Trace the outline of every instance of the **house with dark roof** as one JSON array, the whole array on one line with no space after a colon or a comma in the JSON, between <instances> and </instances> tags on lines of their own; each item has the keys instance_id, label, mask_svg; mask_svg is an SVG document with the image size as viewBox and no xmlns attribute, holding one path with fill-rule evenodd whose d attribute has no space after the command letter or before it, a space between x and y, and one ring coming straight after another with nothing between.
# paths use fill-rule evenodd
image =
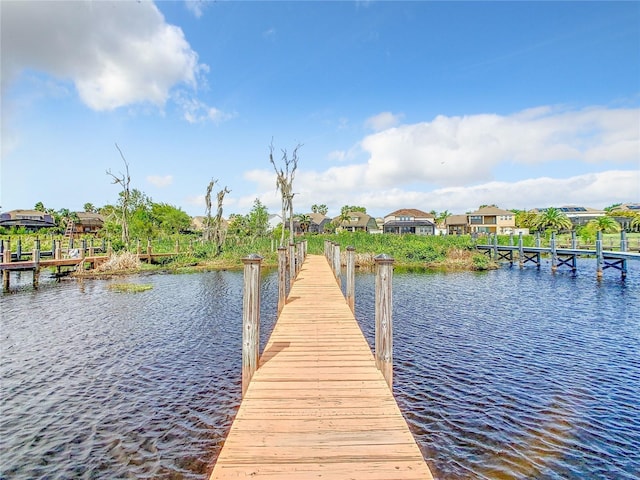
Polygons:
<instances>
[{"instance_id":1,"label":"house with dark roof","mask_svg":"<svg viewBox=\"0 0 640 480\"><path fill-rule=\"evenodd\" d=\"M53 216L44 212L36 210L14 210L0 214L0 227L11 228L11 227L24 228L28 231L37 231L44 228L51 228L56 226Z\"/></svg>"},{"instance_id":2,"label":"house with dark roof","mask_svg":"<svg viewBox=\"0 0 640 480\"><path fill-rule=\"evenodd\" d=\"M383 233L401 234L434 235L436 227L433 215L417 209L400 209L388 214L384 218L383 229Z\"/></svg>"},{"instance_id":3,"label":"house with dark roof","mask_svg":"<svg viewBox=\"0 0 640 480\"><path fill-rule=\"evenodd\" d=\"M580 226L585 225L590 221L606 215L606 211L580 206L562 206L560 207L553 207L555 208L567 216L574 226ZM549 209L547 208L537 208L532 210L535 213L543 213Z\"/></svg>"}]
</instances>

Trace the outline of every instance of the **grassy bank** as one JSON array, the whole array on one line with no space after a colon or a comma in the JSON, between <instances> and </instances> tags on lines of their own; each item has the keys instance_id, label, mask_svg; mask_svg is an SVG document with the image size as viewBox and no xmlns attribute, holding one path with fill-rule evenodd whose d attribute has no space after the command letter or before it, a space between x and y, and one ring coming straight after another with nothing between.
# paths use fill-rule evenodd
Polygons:
<instances>
[{"instance_id":1,"label":"grassy bank","mask_svg":"<svg viewBox=\"0 0 640 480\"><path fill-rule=\"evenodd\" d=\"M308 252L312 254L323 254L325 239L339 244L343 253L348 245L356 249L356 263L359 268L373 267L375 255L384 253L394 258L396 267L400 269L481 270L495 268L496 264L475 249L475 243L469 235L456 236L374 235L362 232L343 232L333 235L322 235L308 234L301 237L296 237L296 241L307 240ZM90 272L99 276L121 272L152 271L161 270L179 272L224 269L242 269L241 259L253 253L262 255L264 267L277 268L277 241L270 237L253 239L249 238L228 238L221 253L217 252L214 244L202 242L197 236L177 235L171 237L154 239L151 243L152 251L158 253L179 252L176 256L168 257L153 265L130 261L121 268L114 267L102 272ZM13 235L11 239L11 249L15 253L19 238L23 253L33 251L36 235ZM605 248L619 245L619 234L611 234L604 237L603 244ZM629 248L636 249L640 244L640 233L628 234ZM41 250L51 249L52 237L40 236ZM499 236L499 244L506 245L512 242L517 243L517 237L505 236ZM558 246L570 243L570 235L558 235ZM524 236L524 245L531 246L535 245L535 236ZM114 252L121 253L127 250L114 241ZM133 241L127 251L137 252L138 242ZM147 244L146 240L140 243L141 252L146 253ZM102 246L102 239L98 238L93 240L96 247ZM478 243L488 243L487 237L480 237ZM548 245L548 239L542 237L542 246ZM81 240L75 240L76 249L82 244ZM85 244L91 245L88 237Z\"/></svg>"}]
</instances>

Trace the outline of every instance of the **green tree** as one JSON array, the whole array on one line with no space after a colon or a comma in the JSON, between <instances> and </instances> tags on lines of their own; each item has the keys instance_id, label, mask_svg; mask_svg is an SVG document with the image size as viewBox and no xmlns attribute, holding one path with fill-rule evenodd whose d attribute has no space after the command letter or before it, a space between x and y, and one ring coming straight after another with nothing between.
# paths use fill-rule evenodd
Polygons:
<instances>
[{"instance_id":1,"label":"green tree","mask_svg":"<svg viewBox=\"0 0 640 480\"><path fill-rule=\"evenodd\" d=\"M257 197L254 201L253 207L247 216L247 226L252 237L257 238L266 236L269 228L269 213L267 208Z\"/></svg>"},{"instance_id":2,"label":"green tree","mask_svg":"<svg viewBox=\"0 0 640 480\"><path fill-rule=\"evenodd\" d=\"M96 213L97 211L96 207L92 204L92 203L88 202L83 205L84 212L91 213Z\"/></svg>"},{"instance_id":3,"label":"green tree","mask_svg":"<svg viewBox=\"0 0 640 480\"><path fill-rule=\"evenodd\" d=\"M630 223L630 226L632 230L636 231L640 230L640 214L635 214L633 218Z\"/></svg>"},{"instance_id":4,"label":"green tree","mask_svg":"<svg viewBox=\"0 0 640 480\"><path fill-rule=\"evenodd\" d=\"M300 228L303 233L308 231L312 220L310 216L307 214L299 214L295 216L297 218L300 225Z\"/></svg>"},{"instance_id":5,"label":"green tree","mask_svg":"<svg viewBox=\"0 0 640 480\"><path fill-rule=\"evenodd\" d=\"M328 208L326 204L322 204L318 205L319 204L315 204L311 206L311 209L313 213L318 213L323 215L327 215L328 211Z\"/></svg>"},{"instance_id":6,"label":"green tree","mask_svg":"<svg viewBox=\"0 0 640 480\"><path fill-rule=\"evenodd\" d=\"M613 218L609 216L602 216L591 220L586 224L585 228L590 231L595 232L599 231L603 233L615 233L620 232L621 228L620 224Z\"/></svg>"},{"instance_id":7,"label":"green tree","mask_svg":"<svg viewBox=\"0 0 640 480\"><path fill-rule=\"evenodd\" d=\"M604 210L607 214L611 214L616 208L622 205L621 203L616 203L604 208Z\"/></svg>"},{"instance_id":8,"label":"green tree","mask_svg":"<svg viewBox=\"0 0 640 480\"><path fill-rule=\"evenodd\" d=\"M446 224L446 220L453 214L447 210L442 211L437 217L434 217L437 223L441 225L442 225Z\"/></svg>"},{"instance_id":9,"label":"green tree","mask_svg":"<svg viewBox=\"0 0 640 480\"><path fill-rule=\"evenodd\" d=\"M515 226L519 228L527 228L531 230L536 229L536 219L538 214L532 211L518 210L512 210L515 211Z\"/></svg>"},{"instance_id":10,"label":"green tree","mask_svg":"<svg viewBox=\"0 0 640 480\"><path fill-rule=\"evenodd\" d=\"M352 212L358 212L367 213L366 208L361 206L354 206L344 205L341 209L341 214L345 212L346 211L347 213Z\"/></svg>"},{"instance_id":11,"label":"green tree","mask_svg":"<svg viewBox=\"0 0 640 480\"><path fill-rule=\"evenodd\" d=\"M191 221L189 215L179 208L165 203L151 203L151 215L152 221L157 230L168 235L176 234L188 229L190 227Z\"/></svg>"},{"instance_id":12,"label":"green tree","mask_svg":"<svg viewBox=\"0 0 640 480\"><path fill-rule=\"evenodd\" d=\"M537 215L534 221L534 227L542 231L550 230L552 231L571 230L573 225L570 219L562 212L558 208L550 207Z\"/></svg>"},{"instance_id":13,"label":"green tree","mask_svg":"<svg viewBox=\"0 0 640 480\"><path fill-rule=\"evenodd\" d=\"M37 202L34 207L34 210L42 212L46 212L46 210L43 203L41 202Z\"/></svg>"}]
</instances>

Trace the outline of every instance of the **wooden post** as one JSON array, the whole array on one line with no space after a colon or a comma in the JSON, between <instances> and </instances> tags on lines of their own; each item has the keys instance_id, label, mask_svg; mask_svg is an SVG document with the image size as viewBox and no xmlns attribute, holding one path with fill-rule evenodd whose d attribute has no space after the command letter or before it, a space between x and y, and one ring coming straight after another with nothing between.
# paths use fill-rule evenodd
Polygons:
<instances>
[{"instance_id":1,"label":"wooden post","mask_svg":"<svg viewBox=\"0 0 640 480\"><path fill-rule=\"evenodd\" d=\"M347 246L346 263L346 299L351 311L355 313L355 247L351 246Z\"/></svg>"},{"instance_id":2,"label":"wooden post","mask_svg":"<svg viewBox=\"0 0 640 480\"><path fill-rule=\"evenodd\" d=\"M385 254L380 254L374 258L376 267L375 294L375 353L376 365L383 375L391 391L393 387L393 338L392 305L392 287L393 267L394 259Z\"/></svg>"},{"instance_id":3,"label":"wooden post","mask_svg":"<svg viewBox=\"0 0 640 480\"><path fill-rule=\"evenodd\" d=\"M284 247L278 247L278 304L277 311L279 316L286 302L286 268L287 262L286 255L287 249Z\"/></svg>"},{"instance_id":4,"label":"wooden post","mask_svg":"<svg viewBox=\"0 0 640 480\"><path fill-rule=\"evenodd\" d=\"M113 249L111 240L108 241L107 252L107 256L110 257L113 255Z\"/></svg>"},{"instance_id":5,"label":"wooden post","mask_svg":"<svg viewBox=\"0 0 640 480\"><path fill-rule=\"evenodd\" d=\"M147 253L148 259L148 263L151 263L152 249L151 241L150 238L148 238L146 251Z\"/></svg>"},{"instance_id":6,"label":"wooden post","mask_svg":"<svg viewBox=\"0 0 640 480\"><path fill-rule=\"evenodd\" d=\"M33 275L32 284L33 282L33 289L37 289L39 285L40 262L40 251L38 246L36 246L33 251L32 256L34 264Z\"/></svg>"},{"instance_id":7,"label":"wooden post","mask_svg":"<svg viewBox=\"0 0 640 480\"><path fill-rule=\"evenodd\" d=\"M496 232L493 237L493 258L497 260L499 256L498 253L498 236L497 232Z\"/></svg>"},{"instance_id":8,"label":"wooden post","mask_svg":"<svg viewBox=\"0 0 640 480\"><path fill-rule=\"evenodd\" d=\"M139 237L137 240L136 238L136 252L139 257L141 253L141 245Z\"/></svg>"},{"instance_id":9,"label":"wooden post","mask_svg":"<svg viewBox=\"0 0 640 480\"><path fill-rule=\"evenodd\" d=\"M93 257L95 254L94 240L95 239L91 238L90 243L89 252L89 256Z\"/></svg>"},{"instance_id":10,"label":"wooden post","mask_svg":"<svg viewBox=\"0 0 640 480\"><path fill-rule=\"evenodd\" d=\"M54 254L54 259L59 260L57 259L61 259L61 244L62 244L61 240L54 240L54 247L55 245Z\"/></svg>"},{"instance_id":11,"label":"wooden post","mask_svg":"<svg viewBox=\"0 0 640 480\"><path fill-rule=\"evenodd\" d=\"M289 280L291 286L296 276L296 264L295 247L295 243L289 243L289 253L288 257L289 265Z\"/></svg>"},{"instance_id":12,"label":"wooden post","mask_svg":"<svg viewBox=\"0 0 640 480\"><path fill-rule=\"evenodd\" d=\"M551 253L551 271L555 273L557 270L558 259L556 249L556 239L555 232L552 232L551 235L550 243Z\"/></svg>"},{"instance_id":13,"label":"wooden post","mask_svg":"<svg viewBox=\"0 0 640 480\"><path fill-rule=\"evenodd\" d=\"M22 248L21 239L22 238L18 237L17 244L16 260L21 262L22 252Z\"/></svg>"},{"instance_id":14,"label":"wooden post","mask_svg":"<svg viewBox=\"0 0 640 480\"><path fill-rule=\"evenodd\" d=\"M10 239L3 241L3 263L11 263L11 254ZM6 269L2 270L3 278L3 291L8 292L10 288L10 270Z\"/></svg>"},{"instance_id":15,"label":"wooden post","mask_svg":"<svg viewBox=\"0 0 640 480\"><path fill-rule=\"evenodd\" d=\"M523 237L523 233L521 230L519 233L518 245L519 249L519 267L522 268L524 267L524 256Z\"/></svg>"},{"instance_id":16,"label":"wooden post","mask_svg":"<svg viewBox=\"0 0 640 480\"><path fill-rule=\"evenodd\" d=\"M538 248L540 248L541 245L540 232L536 232L535 239L535 246Z\"/></svg>"},{"instance_id":17,"label":"wooden post","mask_svg":"<svg viewBox=\"0 0 640 480\"><path fill-rule=\"evenodd\" d=\"M82 252L81 253L81 257L83 257L85 256L85 252L87 249L87 242L85 238L83 238L81 242L81 248Z\"/></svg>"},{"instance_id":18,"label":"wooden post","mask_svg":"<svg viewBox=\"0 0 640 480\"><path fill-rule=\"evenodd\" d=\"M621 230L620 245L620 252L627 252L628 250L628 243L625 230Z\"/></svg>"},{"instance_id":19,"label":"wooden post","mask_svg":"<svg viewBox=\"0 0 640 480\"><path fill-rule=\"evenodd\" d=\"M243 332L242 337L243 341L242 360L242 396L244 397L253 374L258 367L259 355L260 325L260 269L262 258L256 254L252 254L242 259L244 266L243 318Z\"/></svg>"},{"instance_id":20,"label":"wooden post","mask_svg":"<svg viewBox=\"0 0 640 480\"><path fill-rule=\"evenodd\" d=\"M571 232L571 249L574 249L574 251L577 247L577 241L576 232L577 231L573 230Z\"/></svg>"},{"instance_id":21,"label":"wooden post","mask_svg":"<svg viewBox=\"0 0 640 480\"><path fill-rule=\"evenodd\" d=\"M340 248L339 244L336 243L334 247L334 270L337 283L340 288L341 286L341 267Z\"/></svg>"},{"instance_id":22,"label":"wooden post","mask_svg":"<svg viewBox=\"0 0 640 480\"><path fill-rule=\"evenodd\" d=\"M177 238L175 242L175 252L178 253L180 252L180 247L179 238Z\"/></svg>"},{"instance_id":23,"label":"wooden post","mask_svg":"<svg viewBox=\"0 0 640 480\"><path fill-rule=\"evenodd\" d=\"M603 264L602 241L602 232L597 230L596 241L596 275L597 279L601 279L603 275Z\"/></svg>"}]
</instances>

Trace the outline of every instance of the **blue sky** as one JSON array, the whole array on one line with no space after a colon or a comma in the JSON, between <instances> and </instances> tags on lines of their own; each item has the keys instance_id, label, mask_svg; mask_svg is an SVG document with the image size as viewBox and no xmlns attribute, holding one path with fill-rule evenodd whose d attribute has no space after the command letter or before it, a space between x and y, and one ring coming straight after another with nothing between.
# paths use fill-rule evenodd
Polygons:
<instances>
[{"instance_id":1,"label":"blue sky","mask_svg":"<svg viewBox=\"0 0 640 480\"><path fill-rule=\"evenodd\" d=\"M124 171L116 142L130 164L131 184L157 201L176 205L191 215L204 215L204 196L209 179L219 179L215 191L228 186L223 213L247 213L257 197L275 214L280 210L274 171L267 158L272 140L277 154L302 143L294 185L294 211L308 212L312 204L328 204L330 215L337 215L342 205L362 205L378 217L402 207L463 213L484 204L523 209L576 204L600 209L615 202L640 202L640 2L215 2L79 1L65 2L0 2L2 46L2 154L0 209L32 208L40 200L48 208L80 210L87 201L98 207L115 202L119 191L105 171Z\"/></svg>"}]
</instances>

